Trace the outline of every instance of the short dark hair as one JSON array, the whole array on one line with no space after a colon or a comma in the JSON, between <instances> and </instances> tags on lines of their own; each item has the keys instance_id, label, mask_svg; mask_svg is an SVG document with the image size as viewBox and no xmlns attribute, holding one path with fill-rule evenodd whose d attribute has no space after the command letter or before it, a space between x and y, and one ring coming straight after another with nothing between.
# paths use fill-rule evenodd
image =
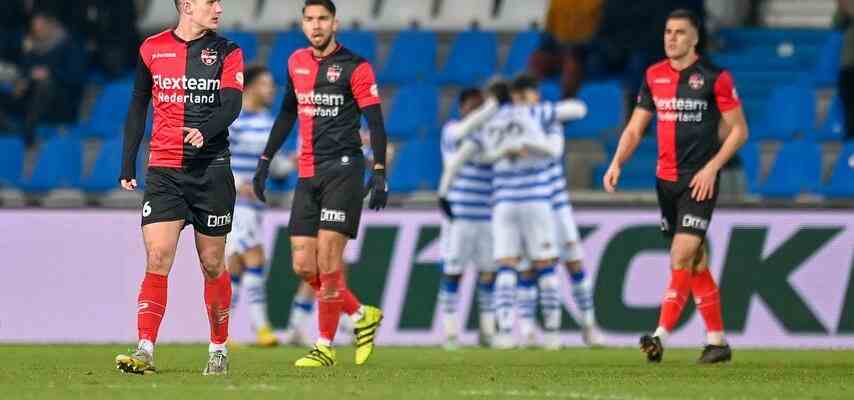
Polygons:
<instances>
[{"instance_id":1,"label":"short dark hair","mask_svg":"<svg viewBox=\"0 0 854 400\"><path fill-rule=\"evenodd\" d=\"M686 20L700 33L700 22L699 18L696 13L690 10L686 9L676 9L669 14L667 18L668 21L672 19L682 19Z\"/></svg>"},{"instance_id":2,"label":"short dark hair","mask_svg":"<svg viewBox=\"0 0 854 400\"><path fill-rule=\"evenodd\" d=\"M267 73L271 73L270 69L263 65L258 64L254 64L245 68L244 77L244 85L247 87L251 85L261 76Z\"/></svg>"},{"instance_id":3,"label":"short dark hair","mask_svg":"<svg viewBox=\"0 0 854 400\"><path fill-rule=\"evenodd\" d=\"M512 91L536 90L540 89L539 88L539 80L534 76L530 74L524 73L517 76L512 83Z\"/></svg>"},{"instance_id":4,"label":"short dark hair","mask_svg":"<svg viewBox=\"0 0 854 400\"><path fill-rule=\"evenodd\" d=\"M174 4L177 11L180 13L180 7L183 0L174 0Z\"/></svg>"},{"instance_id":5,"label":"short dark hair","mask_svg":"<svg viewBox=\"0 0 854 400\"><path fill-rule=\"evenodd\" d=\"M325 7L334 17L336 14L336 7L332 0L306 0L303 8L302 12L305 13L305 9L309 6L317 5Z\"/></svg>"},{"instance_id":6,"label":"short dark hair","mask_svg":"<svg viewBox=\"0 0 854 400\"><path fill-rule=\"evenodd\" d=\"M465 88L460 92L459 99L459 103L462 104L470 99L474 98L478 98L482 97L482 92L477 88Z\"/></svg>"},{"instance_id":7,"label":"short dark hair","mask_svg":"<svg viewBox=\"0 0 854 400\"><path fill-rule=\"evenodd\" d=\"M502 79L495 79L488 84L486 91L496 98L499 104L506 104L512 102L512 99L510 89L510 84L506 80Z\"/></svg>"}]
</instances>

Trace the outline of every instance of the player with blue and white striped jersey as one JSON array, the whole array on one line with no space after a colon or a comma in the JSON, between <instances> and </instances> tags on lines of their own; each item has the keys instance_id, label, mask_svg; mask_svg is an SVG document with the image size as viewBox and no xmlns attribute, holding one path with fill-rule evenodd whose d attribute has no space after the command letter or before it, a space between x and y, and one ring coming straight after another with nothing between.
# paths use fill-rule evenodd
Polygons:
<instances>
[{"instance_id":1,"label":"player with blue and white striped jersey","mask_svg":"<svg viewBox=\"0 0 854 400\"><path fill-rule=\"evenodd\" d=\"M554 211L560 247L560 260L565 266L570 277L573 298L581 314L582 336L585 343L591 346L602 345L602 339L596 328L595 319L592 284L583 267L583 251L577 226L574 219L564 171L564 160L562 154L554 160L550 169L553 184L552 205ZM565 100L558 103L541 101L538 81L531 76L523 75L516 78L513 84L514 103L525 105L542 124L547 131L563 135L563 122L583 118L586 114L586 106L574 100ZM553 270L537 271L536 277L523 274L521 281L537 279L540 292L540 299L546 331L558 329L560 325L560 304L557 295L558 280ZM558 112L560 108L566 108L574 102L579 105L575 113L566 111ZM556 336L546 335L546 347L553 347L554 343L547 342ZM532 296L523 292L518 297L524 299Z\"/></svg>"},{"instance_id":2,"label":"player with blue and white striped jersey","mask_svg":"<svg viewBox=\"0 0 854 400\"><path fill-rule=\"evenodd\" d=\"M460 328L459 316L457 311L459 283L466 267L475 266L479 272L478 298L480 316L479 323L481 343L488 343L495 334L495 317L492 297L494 285L495 262L493 256L493 241L491 229L492 199L492 165L472 159L465 162L456 178L451 182L446 198L453 217L443 221L440 241L443 262L443 275L439 295L439 300L445 336L445 349L456 349ZM443 128L441 146L443 162L447 163L456 155L467 135L476 129L497 107L494 100L485 101L479 89L466 89L461 92L459 100L461 119L448 121Z\"/></svg>"},{"instance_id":3,"label":"player with blue and white striped jersey","mask_svg":"<svg viewBox=\"0 0 854 400\"><path fill-rule=\"evenodd\" d=\"M265 261L261 226L262 222L264 205L255 198L252 188L252 180L258 159L263 151L275 118L268 109L274 100L275 88L271 73L264 67L254 66L246 69L244 76L243 108L241 114L229 129L229 138L231 153L231 163L238 195L234 210L232 232L227 236L226 247L227 264L232 277L233 307L235 306L241 284L246 287L248 293L250 319L257 336L258 344L264 346L274 346L278 339L273 335L266 309ZM286 175L293 167L293 163L288 164L289 157L277 157L286 161L275 168L275 174Z\"/></svg>"},{"instance_id":4,"label":"player with blue and white striped jersey","mask_svg":"<svg viewBox=\"0 0 854 400\"><path fill-rule=\"evenodd\" d=\"M451 162L447 163L440 189L440 196L445 197L449 191L451 181L458 174L465 162L476 156L483 161L493 163L493 207L492 230L494 237L494 256L500 266L496 275L495 293L498 333L493 344L500 349L514 347L512 331L515 322L514 301L517 280L516 269L523 257L532 260L537 269L553 266L558 257L556 231L551 204L552 186L549 176L549 168L553 160L563 150L563 135L547 135L539 121L534 118L526 108L515 106L511 103L509 85L503 81L491 84L489 91L498 99L501 106L472 138L464 144Z\"/></svg>"}]
</instances>

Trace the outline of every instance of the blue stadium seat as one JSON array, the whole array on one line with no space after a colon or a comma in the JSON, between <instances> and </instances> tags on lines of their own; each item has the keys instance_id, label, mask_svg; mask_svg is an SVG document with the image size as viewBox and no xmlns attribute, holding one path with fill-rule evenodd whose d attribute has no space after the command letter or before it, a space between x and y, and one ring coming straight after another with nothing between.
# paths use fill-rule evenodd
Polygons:
<instances>
[{"instance_id":1,"label":"blue stadium seat","mask_svg":"<svg viewBox=\"0 0 854 400\"><path fill-rule=\"evenodd\" d=\"M307 47L308 43L303 33L297 29L278 33L275 37L268 58L268 66L272 73L277 84L284 85L287 81L287 62L292 53L300 48Z\"/></svg>"},{"instance_id":2,"label":"blue stadium seat","mask_svg":"<svg viewBox=\"0 0 854 400\"><path fill-rule=\"evenodd\" d=\"M97 193L106 192L117 188L117 179L121 173L123 138L113 138L102 142L91 173L83 179L80 186L85 192L92 193ZM144 175L144 171L138 170L137 175Z\"/></svg>"},{"instance_id":3,"label":"blue stadium seat","mask_svg":"<svg viewBox=\"0 0 854 400\"><path fill-rule=\"evenodd\" d=\"M618 184L618 190L631 191L648 191L655 190L656 178L656 168L658 156L657 151L657 140L653 137L647 137L642 140L631 159L622 167L620 180ZM598 188L601 187L603 177L610 163L606 162L601 164L593 170L593 185ZM607 157L609 161L612 159L618 145L618 141L614 140L609 140L605 142Z\"/></svg>"},{"instance_id":4,"label":"blue stadium seat","mask_svg":"<svg viewBox=\"0 0 854 400\"><path fill-rule=\"evenodd\" d=\"M348 31L343 31L337 34L336 38L341 44L360 56L368 60L373 65L375 65L377 49L377 38L374 32L358 30L350 30Z\"/></svg>"},{"instance_id":5,"label":"blue stadium seat","mask_svg":"<svg viewBox=\"0 0 854 400\"><path fill-rule=\"evenodd\" d=\"M510 47L508 57L503 69L503 75L510 77L526 70L530 58L539 45L542 32L538 30L530 30L521 32L516 35Z\"/></svg>"},{"instance_id":6,"label":"blue stadium seat","mask_svg":"<svg viewBox=\"0 0 854 400\"><path fill-rule=\"evenodd\" d=\"M830 87L835 86L838 78L840 63L840 55L843 43L843 37L842 32L834 31L829 36L827 40L821 48L815 67L812 72L811 77L813 84L818 87Z\"/></svg>"},{"instance_id":7,"label":"blue stadium seat","mask_svg":"<svg viewBox=\"0 0 854 400\"><path fill-rule=\"evenodd\" d=\"M223 33L222 36L236 43L242 50L244 57L244 62L248 64L254 60L258 54L258 41L257 37L254 33L241 31L232 31Z\"/></svg>"},{"instance_id":8,"label":"blue stadium seat","mask_svg":"<svg viewBox=\"0 0 854 400\"><path fill-rule=\"evenodd\" d=\"M820 192L828 198L854 198L854 141L848 141L843 147L836 162L828 184L821 188Z\"/></svg>"},{"instance_id":9,"label":"blue stadium seat","mask_svg":"<svg viewBox=\"0 0 854 400\"><path fill-rule=\"evenodd\" d=\"M588 83L579 90L578 98L586 103L588 112L585 118L568 124L566 130L567 138L593 138L615 132L621 124L623 115L623 90L617 81L598 83Z\"/></svg>"},{"instance_id":10,"label":"blue stadium seat","mask_svg":"<svg viewBox=\"0 0 854 400\"><path fill-rule=\"evenodd\" d=\"M845 134L845 126L843 105L839 96L835 95L832 99L826 116L820 127L816 130L812 132L811 138L821 141L834 141L841 140Z\"/></svg>"},{"instance_id":11,"label":"blue stadium seat","mask_svg":"<svg viewBox=\"0 0 854 400\"><path fill-rule=\"evenodd\" d=\"M394 164L390 172L389 181L389 188L392 193L409 193L421 190L435 190L438 186L442 168L438 134L426 138L405 143L396 156Z\"/></svg>"},{"instance_id":12,"label":"blue stadium seat","mask_svg":"<svg viewBox=\"0 0 854 400\"><path fill-rule=\"evenodd\" d=\"M418 30L404 30L397 34L391 46L387 60L378 77L381 83L400 85L417 81L432 79L436 72L437 37L434 32Z\"/></svg>"},{"instance_id":13,"label":"blue stadium seat","mask_svg":"<svg viewBox=\"0 0 854 400\"><path fill-rule=\"evenodd\" d=\"M755 141L747 141L738 152L738 156L741 158L742 166L746 179L747 189L746 187L748 193L756 193L759 184L760 172L760 165L761 156L759 144Z\"/></svg>"},{"instance_id":14,"label":"blue stadium seat","mask_svg":"<svg viewBox=\"0 0 854 400\"><path fill-rule=\"evenodd\" d=\"M19 134L15 134L15 136L5 137L0 137L0 188L5 187L15 187L19 184L23 167L25 152L25 146Z\"/></svg>"},{"instance_id":15,"label":"blue stadium seat","mask_svg":"<svg viewBox=\"0 0 854 400\"><path fill-rule=\"evenodd\" d=\"M426 130L435 128L438 115L439 90L436 86L424 83L416 83L403 86L399 89L392 99L390 113L386 122L386 128L391 137L403 140L419 137Z\"/></svg>"},{"instance_id":16,"label":"blue stadium seat","mask_svg":"<svg viewBox=\"0 0 854 400\"><path fill-rule=\"evenodd\" d=\"M551 101L555 102L560 100L562 96L562 89L558 80L545 80L540 83L540 91L541 99L545 101Z\"/></svg>"},{"instance_id":17,"label":"blue stadium seat","mask_svg":"<svg viewBox=\"0 0 854 400\"><path fill-rule=\"evenodd\" d=\"M106 85L96 99L90 113L89 117L78 125L70 129L82 138L97 138L108 139L121 136L133 92L133 83L129 81L118 81Z\"/></svg>"},{"instance_id":18,"label":"blue stadium seat","mask_svg":"<svg viewBox=\"0 0 854 400\"><path fill-rule=\"evenodd\" d=\"M497 35L493 32L472 30L459 33L454 41L447 60L444 66L437 76L437 83L464 86L470 86L482 84L488 78L495 74L497 61Z\"/></svg>"},{"instance_id":19,"label":"blue stadium seat","mask_svg":"<svg viewBox=\"0 0 854 400\"><path fill-rule=\"evenodd\" d=\"M804 192L814 192L818 189L821 179L821 150L814 141L801 139L784 143L777 156L766 180L756 191L763 196L770 198L792 198Z\"/></svg>"},{"instance_id":20,"label":"blue stadium seat","mask_svg":"<svg viewBox=\"0 0 854 400\"><path fill-rule=\"evenodd\" d=\"M751 127L751 136L757 140L789 140L797 134L805 134L813 130L815 126L815 111L816 97L811 87L803 84L792 84L775 89L770 98L766 104L764 117Z\"/></svg>"},{"instance_id":21,"label":"blue stadium seat","mask_svg":"<svg viewBox=\"0 0 854 400\"><path fill-rule=\"evenodd\" d=\"M45 192L59 188L78 188L82 168L81 164L82 146L79 138L74 135L66 135L52 138L45 142L40 150L32 176L27 180L21 181L21 187L28 192Z\"/></svg>"}]
</instances>

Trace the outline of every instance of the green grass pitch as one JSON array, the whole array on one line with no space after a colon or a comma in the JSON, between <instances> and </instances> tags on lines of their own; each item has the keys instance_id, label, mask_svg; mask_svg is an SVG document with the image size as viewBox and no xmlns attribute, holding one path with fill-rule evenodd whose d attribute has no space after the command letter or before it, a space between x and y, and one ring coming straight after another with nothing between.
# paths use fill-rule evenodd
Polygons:
<instances>
[{"instance_id":1,"label":"green grass pitch","mask_svg":"<svg viewBox=\"0 0 854 400\"><path fill-rule=\"evenodd\" d=\"M226 377L203 377L200 373L206 361L206 345L164 345L157 348L158 374L142 376L120 374L112 363L115 355L126 350L129 345L2 345L0 349L0 399L194 399L443 399L599 399L603 400L656 399L854 399L854 351L776 351L735 349L734 361L727 365L695 365L699 350L667 350L662 365L648 365L636 349L569 349L553 352L534 350L501 351L470 349L449 352L434 348L379 348L367 365L357 368L353 363L353 350L345 347L338 350L338 366L326 369L298 370L291 363L306 350L294 348L261 349L245 347L232 350L230 375Z\"/></svg>"}]
</instances>

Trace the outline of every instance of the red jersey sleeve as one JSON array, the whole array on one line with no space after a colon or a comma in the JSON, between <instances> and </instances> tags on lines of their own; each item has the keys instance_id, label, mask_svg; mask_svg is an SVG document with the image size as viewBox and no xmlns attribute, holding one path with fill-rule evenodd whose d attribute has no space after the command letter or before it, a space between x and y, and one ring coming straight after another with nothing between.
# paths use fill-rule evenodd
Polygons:
<instances>
[{"instance_id":1,"label":"red jersey sleeve","mask_svg":"<svg viewBox=\"0 0 854 400\"><path fill-rule=\"evenodd\" d=\"M736 108L741 105L731 74L727 71L722 71L715 84L714 91L718 109L722 112L726 112Z\"/></svg>"},{"instance_id":2,"label":"red jersey sleeve","mask_svg":"<svg viewBox=\"0 0 854 400\"><path fill-rule=\"evenodd\" d=\"M242 91L243 89L244 78L243 74L244 70L244 63L242 50L240 48L236 48L226 56L223 65L223 69L221 78L222 82L221 88L232 88Z\"/></svg>"},{"instance_id":3,"label":"red jersey sleeve","mask_svg":"<svg viewBox=\"0 0 854 400\"><path fill-rule=\"evenodd\" d=\"M373 70L371 66L368 62L362 62L353 72L350 82L353 95L360 109L373 105L380 104L381 100L378 88Z\"/></svg>"}]
</instances>

